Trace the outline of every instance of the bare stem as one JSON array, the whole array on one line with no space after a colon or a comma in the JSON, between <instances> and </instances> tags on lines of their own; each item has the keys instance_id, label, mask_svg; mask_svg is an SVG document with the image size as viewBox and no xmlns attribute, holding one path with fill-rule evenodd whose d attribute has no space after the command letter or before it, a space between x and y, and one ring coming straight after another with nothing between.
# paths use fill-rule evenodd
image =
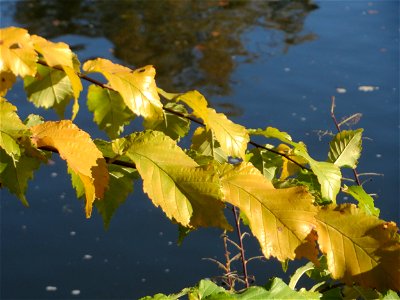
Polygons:
<instances>
[{"instance_id":1,"label":"bare stem","mask_svg":"<svg viewBox=\"0 0 400 300\"><path fill-rule=\"evenodd\" d=\"M236 229L238 236L239 241L241 258L243 271L243 275L246 288L249 288L249 281L247 269L247 262L245 258L245 252L243 242L243 237L245 237L241 234L240 221L237 210L235 206L232 206L232 209L235 221Z\"/></svg>"},{"instance_id":2,"label":"bare stem","mask_svg":"<svg viewBox=\"0 0 400 300\"><path fill-rule=\"evenodd\" d=\"M231 291L234 287L234 282L230 276L231 272L230 263L231 265L230 253L228 249L227 240L228 238L226 234L226 231L224 231L223 238L224 247L226 263L225 265L227 278L227 283L229 287L229 288Z\"/></svg>"},{"instance_id":3,"label":"bare stem","mask_svg":"<svg viewBox=\"0 0 400 300\"><path fill-rule=\"evenodd\" d=\"M338 123L334 113L335 103L335 98L333 95L331 98L332 102L331 107L331 116L333 120L337 130L340 134L341 131L339 123ZM355 168L351 170L353 170L353 172L357 185L361 186L361 182L360 182L358 173L357 172L356 168Z\"/></svg>"}]
</instances>

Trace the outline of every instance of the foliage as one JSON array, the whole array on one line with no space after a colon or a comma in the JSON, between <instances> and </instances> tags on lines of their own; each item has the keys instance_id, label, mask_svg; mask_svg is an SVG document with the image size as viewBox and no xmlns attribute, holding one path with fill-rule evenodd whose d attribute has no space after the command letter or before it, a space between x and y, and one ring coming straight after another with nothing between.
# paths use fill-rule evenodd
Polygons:
<instances>
[{"instance_id":1,"label":"foliage","mask_svg":"<svg viewBox=\"0 0 400 300\"><path fill-rule=\"evenodd\" d=\"M327 161L318 161L312 158L303 142L294 142L290 135L275 128L247 129L209 107L206 98L196 90L178 94L168 93L157 87L154 66L146 66L133 70L104 59L98 58L84 63L81 72L79 60L66 44L52 42L30 34L24 29L12 27L0 30L0 61L1 95L5 96L18 76L23 79L28 101L39 107L52 108L62 117L70 99L74 100L70 120L46 121L37 116L31 116L23 123L17 113L17 108L3 97L0 103L0 183L27 205L25 194L28 183L37 168L48 160L50 153L58 153L66 162L78 197L85 196L85 214L89 219L94 205L108 225L114 212L133 190L133 181L140 177L143 181L143 189L155 206L160 207L171 221L178 223L182 231L189 231L201 227L214 226L226 230L232 229L224 214L225 205L231 204L238 208L253 234L258 240L265 258L274 257L283 262L304 257L313 263L306 270L320 267L321 255L326 258L326 265L318 272L330 275L331 279L342 281L349 287L356 287L369 291L375 289L384 295L388 290L400 290L399 266L400 248L398 229L394 222L387 222L378 218L379 212L372 199L361 186L342 186L341 167L355 168L361 153L362 129L339 132L331 142ZM264 287L251 287L239 292L229 292L209 281L201 281L197 287L185 289L177 296L156 295L153 299L174 299L185 293L192 299L306 298L319 298L325 295L323 290L295 291L279 279L273 279ZM107 141L92 140L89 134L72 123L79 110L78 98L82 90L82 79L94 83L88 89L87 104L95 122L111 139ZM125 126L138 116L142 117L145 130L122 136ZM351 194L359 204L335 204L342 187L343 192ZM270 143L277 139L280 145L259 145L250 140L250 135L261 135ZM87 74L93 72L100 73L108 80L105 84L92 79ZM185 137L193 141L188 149L181 148L176 141ZM192 123L200 125L195 131L189 130ZM250 144L257 148L248 150Z\"/></svg>"}]
</instances>

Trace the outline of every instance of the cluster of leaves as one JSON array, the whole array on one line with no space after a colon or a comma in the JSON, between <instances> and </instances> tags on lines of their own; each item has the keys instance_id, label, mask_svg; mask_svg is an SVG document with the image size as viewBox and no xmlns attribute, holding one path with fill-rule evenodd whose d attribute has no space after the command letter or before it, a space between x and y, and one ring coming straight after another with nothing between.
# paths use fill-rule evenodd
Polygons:
<instances>
[{"instance_id":1,"label":"cluster of leaves","mask_svg":"<svg viewBox=\"0 0 400 300\"><path fill-rule=\"evenodd\" d=\"M310 156L304 143L293 141L290 135L275 128L249 129L234 123L222 114L209 107L206 98L197 91L175 94L166 92L156 86L154 66L147 66L133 70L102 58L86 61L81 68L77 57L65 43L54 43L19 28L9 27L0 30L0 95L0 183L27 205L26 193L27 183L39 166L47 161L52 152L57 153L65 160L78 196L85 197L85 216L90 217L94 205L108 225L115 211L133 190L133 182L140 177L143 182L143 189L155 206L160 207L169 219L188 229L213 226L228 230L232 229L224 214L224 207L228 203L239 208L252 233L258 240L263 254L267 259L274 257L283 262L304 257L310 260L315 268L320 267L320 257L326 257L325 271L333 279L342 281L349 286L356 285L381 291L400 289L399 267L400 247L398 229L395 223L379 219L379 212L372 199L361 186L342 186L341 168L355 168L361 152L362 129L342 131L332 139L326 161L317 161ZM28 100L38 107L54 108L62 119L69 102L73 99L71 120L47 121L36 115L31 115L23 122L18 115L16 107L4 98L18 77L22 77ZM92 82L87 91L87 104L96 124L108 134L109 140L92 140L90 135L73 123L79 109L78 99L82 90L81 79ZM141 116L145 130L122 136L123 128L136 118ZM338 192L349 193L359 204L336 204ZM100 73L107 79L106 85L88 77L88 73ZM249 139L255 135L264 137L269 144L259 145ZM184 137L192 140L190 148L184 149L178 143ZM201 126L190 132L191 122ZM270 145L271 141L278 141L277 145Z\"/></svg>"}]
</instances>

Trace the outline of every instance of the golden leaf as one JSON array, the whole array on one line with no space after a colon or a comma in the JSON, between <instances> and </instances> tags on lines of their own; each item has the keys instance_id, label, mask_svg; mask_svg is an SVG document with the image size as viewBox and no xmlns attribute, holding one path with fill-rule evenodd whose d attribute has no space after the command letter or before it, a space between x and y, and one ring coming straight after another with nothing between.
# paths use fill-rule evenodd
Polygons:
<instances>
[{"instance_id":1,"label":"golden leaf","mask_svg":"<svg viewBox=\"0 0 400 300\"><path fill-rule=\"evenodd\" d=\"M339 206L331 205L323 208L316 216L317 223L318 241L321 251L327 256L328 266L333 278L343 280L346 284L351 285L355 283L365 287L375 288L379 290L389 289L400 290L400 245L398 235L398 229L395 223L381 220L374 216L365 214L364 212L352 204L337 205Z\"/></svg>"},{"instance_id":2,"label":"golden leaf","mask_svg":"<svg viewBox=\"0 0 400 300\"><path fill-rule=\"evenodd\" d=\"M304 187L294 187L283 189L275 189L270 181L268 181L251 163L242 163L236 166L226 165L221 171L222 175L221 180L223 188L224 200L238 207L247 217L252 232L257 238L261 246L262 251L266 258L273 256L277 258L281 261L298 258L304 256L313 261L317 259L316 237L312 232L316 225L315 216L317 209L313 204L313 198Z\"/></svg>"},{"instance_id":3,"label":"golden leaf","mask_svg":"<svg viewBox=\"0 0 400 300\"><path fill-rule=\"evenodd\" d=\"M39 147L44 147L56 149L59 153L62 159L66 160L68 167L72 169L79 177L83 183L85 188L86 202L86 216L89 218L91 214L93 203L96 198L101 199L108 184L108 172L106 163L101 153L95 145L88 134L80 129L69 120L54 122L50 121L35 126L31 128L32 134L32 141Z\"/></svg>"},{"instance_id":4,"label":"golden leaf","mask_svg":"<svg viewBox=\"0 0 400 300\"><path fill-rule=\"evenodd\" d=\"M27 75L34 76L36 73L36 69L37 53L35 52L31 38L27 30L14 27L7 27L9 28L0 29L0 72L7 71L11 71L14 75L23 77Z\"/></svg>"}]
</instances>

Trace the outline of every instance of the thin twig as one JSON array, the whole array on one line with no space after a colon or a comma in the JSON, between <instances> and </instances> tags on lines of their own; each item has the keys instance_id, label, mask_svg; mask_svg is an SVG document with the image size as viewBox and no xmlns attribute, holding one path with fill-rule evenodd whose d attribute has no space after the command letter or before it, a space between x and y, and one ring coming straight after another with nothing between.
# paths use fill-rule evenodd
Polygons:
<instances>
[{"instance_id":1,"label":"thin twig","mask_svg":"<svg viewBox=\"0 0 400 300\"><path fill-rule=\"evenodd\" d=\"M340 133L341 131L339 123L338 123L334 113L335 103L335 98L333 95L331 98L332 102L331 107L331 116L333 120L338 132ZM353 170L353 172L357 185L361 186L362 185L359 179L359 177L356 168L355 168L351 170Z\"/></svg>"},{"instance_id":2,"label":"thin twig","mask_svg":"<svg viewBox=\"0 0 400 300\"><path fill-rule=\"evenodd\" d=\"M234 285L234 281L232 279L228 274L232 273L231 272L230 263L231 265L230 253L228 249L227 241L228 237L227 236L226 231L224 231L223 238L224 249L225 253L226 265L225 264L226 269L225 269L227 276L227 283L229 287L229 289L233 289Z\"/></svg>"},{"instance_id":3,"label":"thin twig","mask_svg":"<svg viewBox=\"0 0 400 300\"><path fill-rule=\"evenodd\" d=\"M235 221L236 229L238 235L240 247L241 258L243 271L243 275L246 288L250 288L248 287L250 286L249 281L247 269L247 263L245 257L244 249L243 240L241 232L240 223L240 219L237 213L237 210L235 206L232 206L232 209Z\"/></svg>"}]
</instances>

